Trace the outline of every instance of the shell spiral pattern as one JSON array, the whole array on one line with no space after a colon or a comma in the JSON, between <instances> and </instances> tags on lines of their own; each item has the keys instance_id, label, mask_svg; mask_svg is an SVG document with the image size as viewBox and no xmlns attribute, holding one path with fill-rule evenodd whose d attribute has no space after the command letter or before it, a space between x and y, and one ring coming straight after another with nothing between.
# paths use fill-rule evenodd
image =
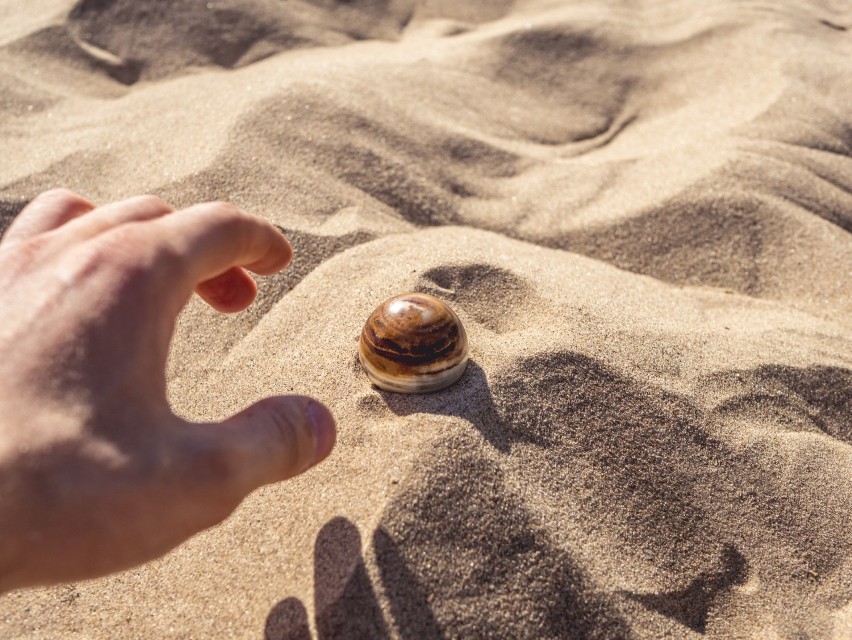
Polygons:
<instances>
[{"instance_id":1,"label":"shell spiral pattern","mask_svg":"<svg viewBox=\"0 0 852 640\"><path fill-rule=\"evenodd\" d=\"M359 359L371 381L384 390L401 393L425 393L445 388L458 380L465 371L469 351L467 335L459 318L445 302L432 295L420 293L408 293L387 299L370 315L362 331L359 346Z\"/></svg>"}]
</instances>

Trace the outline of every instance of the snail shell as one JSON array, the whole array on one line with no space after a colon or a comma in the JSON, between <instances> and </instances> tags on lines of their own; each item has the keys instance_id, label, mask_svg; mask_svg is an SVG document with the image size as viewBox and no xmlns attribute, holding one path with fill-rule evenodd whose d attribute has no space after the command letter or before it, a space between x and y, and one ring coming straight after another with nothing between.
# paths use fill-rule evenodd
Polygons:
<instances>
[{"instance_id":1,"label":"snail shell","mask_svg":"<svg viewBox=\"0 0 852 640\"><path fill-rule=\"evenodd\" d=\"M445 302L429 294L408 293L387 299L370 315L362 331L359 344L359 359L371 381L384 390L401 393L424 393L439 390L457 381L465 371L469 352L467 335L459 318Z\"/></svg>"}]
</instances>

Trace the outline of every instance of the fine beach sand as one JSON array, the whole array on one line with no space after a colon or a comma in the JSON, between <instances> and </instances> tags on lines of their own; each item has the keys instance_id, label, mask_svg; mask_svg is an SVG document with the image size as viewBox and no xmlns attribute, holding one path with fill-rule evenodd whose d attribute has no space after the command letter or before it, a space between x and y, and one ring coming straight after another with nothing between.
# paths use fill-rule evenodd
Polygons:
<instances>
[{"instance_id":1,"label":"fine beach sand","mask_svg":"<svg viewBox=\"0 0 852 640\"><path fill-rule=\"evenodd\" d=\"M194 299L180 320L168 373L173 408L193 420L221 419L266 395L304 393L328 403L340 422L338 445L330 460L296 480L257 491L227 520L150 565L92 582L0 596L0 638L217 638L291 640L346 638L852 638L852 6L841 0L802 2L651 0L594 1L498 0L174 0L4 0L0 10L0 229L41 190L64 185L101 203L152 191L180 207L202 200L227 199L286 228L297 255L287 272L261 280L259 300L242 315L219 316ZM471 337L472 363L458 385L429 396L398 396L373 389L356 362L357 341L363 321L384 298L412 289L450 301Z\"/></svg>"}]
</instances>

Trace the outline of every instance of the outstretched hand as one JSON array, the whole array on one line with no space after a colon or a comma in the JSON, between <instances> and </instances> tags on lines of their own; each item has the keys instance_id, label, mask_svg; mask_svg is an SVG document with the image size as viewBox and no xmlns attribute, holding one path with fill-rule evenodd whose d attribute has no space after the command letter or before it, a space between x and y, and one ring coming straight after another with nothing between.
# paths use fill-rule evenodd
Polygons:
<instances>
[{"instance_id":1,"label":"outstretched hand","mask_svg":"<svg viewBox=\"0 0 852 640\"><path fill-rule=\"evenodd\" d=\"M274 274L288 264L293 251L281 233L269 223L223 203L206 203L176 212L157 197L145 196L99 207L70 192L59 190L40 195L19 214L0 244L0 592L19 587L95 577L156 558L199 531L223 520L254 488L297 475L328 456L335 442L335 420L322 404L301 396L268 398L219 424L192 424L172 414L166 399L165 365L176 317L194 291L218 311L233 312L246 308L256 296L256 285L248 272Z\"/></svg>"}]
</instances>

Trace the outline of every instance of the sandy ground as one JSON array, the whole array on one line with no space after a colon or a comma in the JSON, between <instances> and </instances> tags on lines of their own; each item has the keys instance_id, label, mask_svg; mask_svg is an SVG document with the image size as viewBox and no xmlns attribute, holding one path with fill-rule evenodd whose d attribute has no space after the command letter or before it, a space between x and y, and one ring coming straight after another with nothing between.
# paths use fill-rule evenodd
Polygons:
<instances>
[{"instance_id":1,"label":"sandy ground","mask_svg":"<svg viewBox=\"0 0 852 640\"><path fill-rule=\"evenodd\" d=\"M12 593L0 598L0 638L533 638L851 638L852 614L852 10L847 2L676 1L204 0L1 0L0 10L0 220L9 221L37 192L67 186L101 203L149 191L180 205L225 198L286 228L297 254L286 273L260 281L260 298L245 314L224 317L193 301L181 318L169 370L171 400L179 414L201 420L219 419L266 395L305 392L331 405L340 423L339 445L329 461L294 481L256 491L231 518L148 566L89 583ZM459 384L429 396L401 396L372 389L356 360L361 324L383 298L409 290L431 292L450 302L467 327L474 359Z\"/></svg>"}]
</instances>

